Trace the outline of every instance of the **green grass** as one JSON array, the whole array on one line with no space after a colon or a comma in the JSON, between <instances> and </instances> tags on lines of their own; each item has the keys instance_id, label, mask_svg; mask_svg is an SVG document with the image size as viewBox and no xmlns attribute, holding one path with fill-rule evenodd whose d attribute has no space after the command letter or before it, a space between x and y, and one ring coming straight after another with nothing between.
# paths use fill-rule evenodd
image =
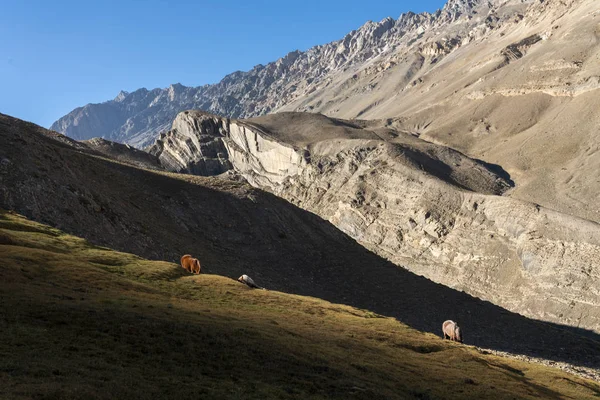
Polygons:
<instances>
[{"instance_id":1,"label":"green grass","mask_svg":"<svg viewBox=\"0 0 600 400\"><path fill-rule=\"evenodd\" d=\"M472 348L442 340L435 336L414 330L390 318L385 318L371 312L310 298L270 291L252 290L232 279L211 275L189 276L179 265L145 260L133 255L91 245L85 241L11 213L1 212L0 220L0 399L158 399L162 398L195 399L333 398L346 399L410 398L424 399L445 398L544 398L569 399L600 398L600 386L547 367L481 354Z\"/></svg>"}]
</instances>

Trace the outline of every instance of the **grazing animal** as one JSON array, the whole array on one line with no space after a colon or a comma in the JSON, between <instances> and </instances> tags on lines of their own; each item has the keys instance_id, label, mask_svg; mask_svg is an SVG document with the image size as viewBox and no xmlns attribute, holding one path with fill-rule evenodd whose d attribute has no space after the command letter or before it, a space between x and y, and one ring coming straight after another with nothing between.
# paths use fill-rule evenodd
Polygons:
<instances>
[{"instance_id":1,"label":"grazing animal","mask_svg":"<svg viewBox=\"0 0 600 400\"><path fill-rule=\"evenodd\" d=\"M248 276L244 274L238 278L238 281L245 284L251 288L261 289L265 289L255 284L255 282Z\"/></svg>"},{"instance_id":2,"label":"grazing animal","mask_svg":"<svg viewBox=\"0 0 600 400\"><path fill-rule=\"evenodd\" d=\"M201 266L199 260L195 258L192 258L192 256L188 254L181 256L181 265L184 269L193 274L200 274L201 270Z\"/></svg>"},{"instance_id":3,"label":"grazing animal","mask_svg":"<svg viewBox=\"0 0 600 400\"><path fill-rule=\"evenodd\" d=\"M447 320L442 324L443 335L444 339L450 339L450 340L462 343L463 341L461 330L457 323L451 320Z\"/></svg>"}]
</instances>

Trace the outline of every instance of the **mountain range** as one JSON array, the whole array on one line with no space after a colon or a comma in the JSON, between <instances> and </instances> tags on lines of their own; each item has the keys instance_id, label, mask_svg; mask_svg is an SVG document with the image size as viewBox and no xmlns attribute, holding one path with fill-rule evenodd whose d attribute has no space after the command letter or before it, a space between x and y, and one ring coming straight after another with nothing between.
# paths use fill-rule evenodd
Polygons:
<instances>
[{"instance_id":1,"label":"mountain range","mask_svg":"<svg viewBox=\"0 0 600 400\"><path fill-rule=\"evenodd\" d=\"M142 147L151 143L159 132L167 130L178 112L187 109L199 109L226 116L244 118L273 112L286 106L311 111L332 111L321 101L309 101L325 91L343 91L346 97L367 94L376 89L381 77L400 70L404 76L393 86L400 88L412 82L413 77L430 69L423 58L431 56L432 65L460 46L482 37L486 32L523 11L528 3L520 0L502 1L452 0L435 13L405 13L397 19L387 18L379 22L369 22L338 41L314 47L304 52L294 51L274 62L264 65L258 65L248 72L237 71L227 76L217 84L192 87L174 84L165 89L140 89L130 93L122 91L112 100L99 104L89 104L73 111L53 124L50 128L79 140L101 137ZM368 82L359 82L364 75L370 75ZM366 110L357 110L354 114L361 115Z\"/></svg>"}]
</instances>

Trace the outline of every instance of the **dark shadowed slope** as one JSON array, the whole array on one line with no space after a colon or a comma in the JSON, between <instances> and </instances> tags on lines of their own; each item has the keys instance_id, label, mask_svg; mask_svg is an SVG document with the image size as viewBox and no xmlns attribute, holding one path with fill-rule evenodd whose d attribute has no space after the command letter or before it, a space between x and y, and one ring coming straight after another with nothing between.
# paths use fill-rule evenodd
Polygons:
<instances>
[{"instance_id":1,"label":"dark shadowed slope","mask_svg":"<svg viewBox=\"0 0 600 400\"><path fill-rule=\"evenodd\" d=\"M263 290L253 290L231 279L213 275L190 276L177 264L145 260L133 255L94 246L83 240L0 209L0 330L0 397L14 399L37 398L73 399L224 398L262 399L271 398L335 399L530 398L594 398L600 391L598 385L549 368L481 354L471 348L416 331L394 320L373 313L316 299Z\"/></svg>"},{"instance_id":2,"label":"dark shadowed slope","mask_svg":"<svg viewBox=\"0 0 600 400\"><path fill-rule=\"evenodd\" d=\"M432 282L398 267L365 249L326 221L283 200L244 184L212 178L195 177L145 170L86 153L74 147L41 134L37 127L3 115L0 124L0 206L85 238L96 244L108 246L150 258L174 261L187 252L198 256L207 272L233 277L246 273L265 286L274 290L307 295L371 310L387 316L393 316L415 328L438 333L442 322L449 318L459 321L465 329L467 343L589 365L600 365L598 336L584 330L531 320L460 292Z\"/></svg>"},{"instance_id":3,"label":"dark shadowed slope","mask_svg":"<svg viewBox=\"0 0 600 400\"><path fill-rule=\"evenodd\" d=\"M95 138L82 142L91 149L101 154L109 157L115 160L135 165L143 168L158 169L162 169L162 168L157 158L148 153L125 144L114 142L99 138Z\"/></svg>"}]
</instances>

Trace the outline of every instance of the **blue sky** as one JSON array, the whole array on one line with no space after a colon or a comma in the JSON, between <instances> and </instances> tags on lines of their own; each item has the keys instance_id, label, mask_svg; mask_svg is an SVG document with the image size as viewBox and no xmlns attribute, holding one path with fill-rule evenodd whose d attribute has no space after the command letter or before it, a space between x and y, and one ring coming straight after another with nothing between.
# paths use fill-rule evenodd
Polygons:
<instances>
[{"instance_id":1,"label":"blue sky","mask_svg":"<svg viewBox=\"0 0 600 400\"><path fill-rule=\"evenodd\" d=\"M149 0L145 1L54 1L0 0L0 112L48 127L55 120L79 106L108 100L115 97L121 89L131 91L141 88L166 87L170 84L180 82L188 87L217 82L228 73L238 70L247 70L260 63L265 64L297 49L305 50L312 46L336 40L370 20L378 21L388 16L396 18L404 11L434 11L444 5L444 0L407 1L377 0L307 0L300 2L266 0L174 1Z\"/></svg>"}]
</instances>

